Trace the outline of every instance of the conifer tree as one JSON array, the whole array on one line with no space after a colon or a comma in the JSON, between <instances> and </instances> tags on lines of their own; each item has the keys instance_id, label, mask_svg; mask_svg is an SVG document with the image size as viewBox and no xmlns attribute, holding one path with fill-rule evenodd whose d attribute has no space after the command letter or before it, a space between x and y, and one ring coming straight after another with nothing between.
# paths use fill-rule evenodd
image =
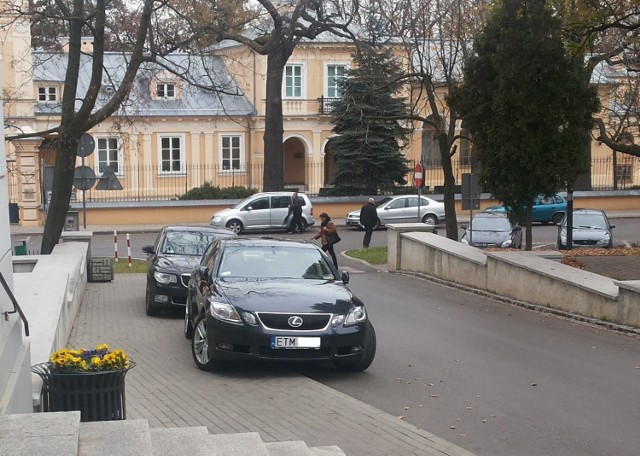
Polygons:
<instances>
[{"instance_id":1,"label":"conifer tree","mask_svg":"<svg viewBox=\"0 0 640 456\"><path fill-rule=\"evenodd\" d=\"M449 99L451 106L458 111L474 138L476 156L481 164L480 182L484 191L488 191L510 208L514 219L524 220L527 226L526 249L531 250L531 212L534 199L538 194L551 194L566 188L589 166L582 139L592 125L591 116L598 106L595 90L590 87L581 62L571 60L567 55L561 36L560 23L546 6L545 0L506 0L496 4L482 33L474 42L475 55L465 62L464 83Z\"/></svg>"},{"instance_id":2,"label":"conifer tree","mask_svg":"<svg viewBox=\"0 0 640 456\"><path fill-rule=\"evenodd\" d=\"M392 58L390 46L379 46L375 41L367 43L359 43L354 57L354 67L348 71L348 76L342 84L344 97L334 104L333 132L339 135L332 140L331 146L336 156L336 170L332 182L335 194L352 195L358 194L373 195L381 191L388 191L398 184L403 185L407 183L405 177L409 170L401 147L410 132L396 119L407 118L408 113L405 99L397 96L401 86L399 79L400 68L397 62Z\"/></svg>"}]
</instances>

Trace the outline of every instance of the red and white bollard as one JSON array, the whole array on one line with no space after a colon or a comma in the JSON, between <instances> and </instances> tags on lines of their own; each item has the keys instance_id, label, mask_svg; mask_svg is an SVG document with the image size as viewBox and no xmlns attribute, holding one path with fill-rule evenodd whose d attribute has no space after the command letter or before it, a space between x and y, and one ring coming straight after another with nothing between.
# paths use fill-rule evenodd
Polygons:
<instances>
[{"instance_id":1,"label":"red and white bollard","mask_svg":"<svg viewBox=\"0 0 640 456\"><path fill-rule=\"evenodd\" d=\"M128 267L131 268L132 266L131 256L131 252L130 237L128 232L126 236L127 242L127 251L128 263Z\"/></svg>"},{"instance_id":2,"label":"red and white bollard","mask_svg":"<svg viewBox=\"0 0 640 456\"><path fill-rule=\"evenodd\" d=\"M118 231L114 230L114 261L117 262L118 262L118 257L117 240L117 232Z\"/></svg>"}]
</instances>

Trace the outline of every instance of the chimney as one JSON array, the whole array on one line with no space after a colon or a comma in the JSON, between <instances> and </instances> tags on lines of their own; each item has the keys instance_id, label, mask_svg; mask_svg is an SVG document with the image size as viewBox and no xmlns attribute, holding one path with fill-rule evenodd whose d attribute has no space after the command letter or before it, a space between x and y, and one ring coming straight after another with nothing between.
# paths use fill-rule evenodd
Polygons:
<instances>
[{"instance_id":1,"label":"chimney","mask_svg":"<svg viewBox=\"0 0 640 456\"><path fill-rule=\"evenodd\" d=\"M81 37L81 52L86 54L93 55L93 50L94 39L91 35L86 37ZM61 50L65 53L69 53L69 37L62 37L60 40Z\"/></svg>"}]
</instances>

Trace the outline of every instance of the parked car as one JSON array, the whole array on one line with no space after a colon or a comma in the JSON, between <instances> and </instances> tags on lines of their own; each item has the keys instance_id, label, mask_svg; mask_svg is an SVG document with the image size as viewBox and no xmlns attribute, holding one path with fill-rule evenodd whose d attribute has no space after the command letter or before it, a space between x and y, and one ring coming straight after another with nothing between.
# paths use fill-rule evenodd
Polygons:
<instances>
[{"instance_id":1,"label":"parked car","mask_svg":"<svg viewBox=\"0 0 640 456\"><path fill-rule=\"evenodd\" d=\"M608 217L604 211L597 209L581 209L573 210L572 246L576 248L594 247L613 248L613 235L612 231L615 225L610 224ZM567 218L565 217L558 229L557 249L567 249Z\"/></svg>"},{"instance_id":2,"label":"parked car","mask_svg":"<svg viewBox=\"0 0 640 456\"><path fill-rule=\"evenodd\" d=\"M265 193L257 193L247 198L231 208L224 209L213 214L210 220L210 225L216 227L225 227L233 230L238 233L254 230L288 230L289 226L287 218L289 206L292 202L292 192L267 192ZM305 230L310 226L314 225L313 210L312 204L306 194L300 193L297 195L301 198L303 207L302 217L303 225Z\"/></svg>"},{"instance_id":3,"label":"parked car","mask_svg":"<svg viewBox=\"0 0 640 456\"><path fill-rule=\"evenodd\" d=\"M207 246L214 240L220 238L232 238L236 236L235 232L226 228L220 229L203 226L165 226L160 231L153 245L144 245L141 250L147 254L147 280L145 298L145 308L147 316L157 315L162 308L169 308L184 307L186 303L187 291L187 285L192 271L199 261Z\"/></svg>"},{"instance_id":4,"label":"parked car","mask_svg":"<svg viewBox=\"0 0 640 456\"><path fill-rule=\"evenodd\" d=\"M566 214L567 206L567 202L565 198L559 194L549 196L539 195L534 201L532 209L532 221L540 223L554 223L555 225L559 225ZM486 207L483 211L490 212L507 212L507 208L501 205Z\"/></svg>"},{"instance_id":5,"label":"parked car","mask_svg":"<svg viewBox=\"0 0 640 456\"><path fill-rule=\"evenodd\" d=\"M445 212L444 203L439 202L425 196L411 195L398 195L381 198L376 204L378 222L375 228L379 228L391 223L403 223L420 222L435 225L445 220ZM360 214L360 209L347 213L345 222L349 226L361 228L359 220Z\"/></svg>"},{"instance_id":6,"label":"parked car","mask_svg":"<svg viewBox=\"0 0 640 456\"><path fill-rule=\"evenodd\" d=\"M520 226L510 222L506 213L492 212L480 212L473 216L470 223L461 225L464 230L461 240L462 243L476 247L483 248L509 248L520 249L522 244L522 231Z\"/></svg>"},{"instance_id":7,"label":"parked car","mask_svg":"<svg viewBox=\"0 0 640 456\"><path fill-rule=\"evenodd\" d=\"M198 267L194 269L190 282L184 324L185 337L192 339L192 353L196 366L203 370L213 370L224 360L247 359L302 361L332 361L340 370L359 371L367 369L374 359L376 350L376 335L364 305L347 287L350 275L346 272L339 273L321 250L311 242L268 238L217 239L206 251Z\"/></svg>"}]
</instances>

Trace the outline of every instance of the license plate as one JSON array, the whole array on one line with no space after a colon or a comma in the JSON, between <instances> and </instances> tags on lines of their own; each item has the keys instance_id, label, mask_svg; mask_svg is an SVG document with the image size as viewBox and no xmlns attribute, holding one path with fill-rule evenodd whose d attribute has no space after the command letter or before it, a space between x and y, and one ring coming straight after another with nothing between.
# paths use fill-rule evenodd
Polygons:
<instances>
[{"instance_id":1,"label":"license plate","mask_svg":"<svg viewBox=\"0 0 640 456\"><path fill-rule=\"evenodd\" d=\"M271 336L271 349L306 349L311 348L320 349L320 337L299 337L277 336Z\"/></svg>"}]
</instances>

